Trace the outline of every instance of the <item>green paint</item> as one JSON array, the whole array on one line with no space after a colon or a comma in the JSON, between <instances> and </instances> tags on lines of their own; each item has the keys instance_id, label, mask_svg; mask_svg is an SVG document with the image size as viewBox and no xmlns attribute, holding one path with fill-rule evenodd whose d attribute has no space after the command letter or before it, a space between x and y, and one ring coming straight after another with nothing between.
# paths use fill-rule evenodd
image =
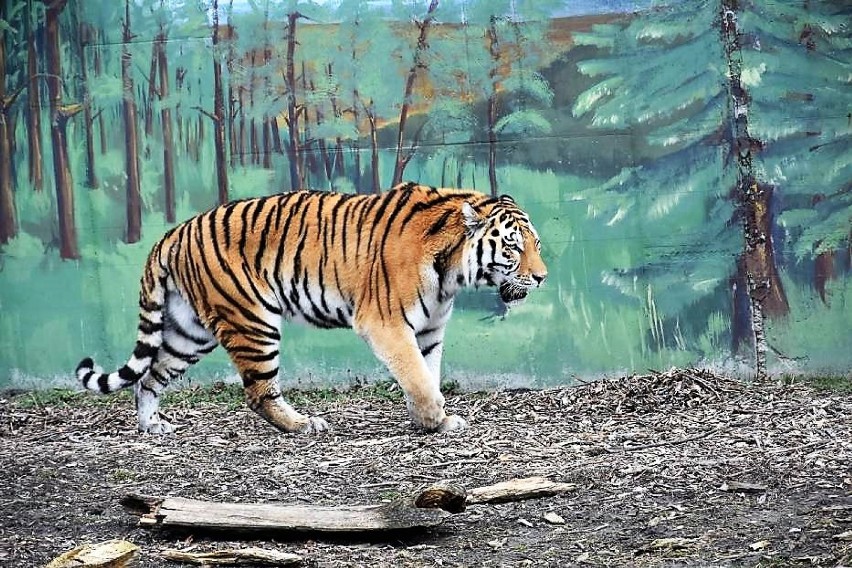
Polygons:
<instances>
[{"instance_id":1,"label":"green paint","mask_svg":"<svg viewBox=\"0 0 852 568\"><path fill-rule=\"evenodd\" d=\"M720 0L678 2L625 19L617 14L593 20L549 18L561 2L492 2L439 3L412 94L402 153L413 153L403 176L426 184L490 189L489 132L493 133L495 183L525 206L539 229L551 275L547 286L503 318L492 290L462 293L446 336L445 376L465 388L565 384L575 375L592 376L679 365L706 365L743 375L750 372L749 328L742 296L731 293L744 243L738 202L732 198L737 179L724 53L719 31ZM49 114L45 90L40 111L29 108L25 30L43 33L45 15L42 3L14 0L0 8L6 70L0 104L21 87L16 104L3 108L15 147L7 157L19 231L0 248L0 386L72 385L71 372L82 356L93 355L104 368L122 364L134 346L139 273L151 247L166 230L161 108L170 110L175 154L176 217L182 220L217 204L213 121L213 56L223 61L227 130L239 138L233 160L228 135L225 149L231 199L270 194L290 187L285 79L287 11L298 10L313 20L299 20L294 61L300 117L304 185L363 193L390 183L397 154L397 126L418 32L429 3L391 2L391 19L372 2L343 2L336 7L297 2L220 3L220 25L232 24L215 53L210 49L210 19L199 2L131 2L132 43L127 47L133 61L143 216L142 241L124 244L126 186L121 71L123 4L70 0L59 16L64 105L74 105L88 92L93 119L88 129L82 112L68 119L66 131L80 260L61 260ZM761 184L772 187L767 232L787 312L766 322L773 372L842 375L852 369L849 294L852 156L849 149L852 68L848 14L826 1L752 3L739 9L737 25L761 42L742 45L750 134L763 143L755 166ZM346 385L388 377L364 343L349 331L317 331L288 324L283 331L282 378L291 385ZM165 32L170 95L148 101L152 40ZM44 190L37 192L29 178L27 112L40 112ZM219 349L190 371L187 381L205 381L234 375L224 353ZM86 188L86 130L92 135L97 188ZM499 52L490 51L487 39L492 22ZM45 72L44 50L39 50L37 68ZM375 119L375 143L371 140L370 115ZM144 131L149 106L152 132Z\"/></svg>"}]
</instances>

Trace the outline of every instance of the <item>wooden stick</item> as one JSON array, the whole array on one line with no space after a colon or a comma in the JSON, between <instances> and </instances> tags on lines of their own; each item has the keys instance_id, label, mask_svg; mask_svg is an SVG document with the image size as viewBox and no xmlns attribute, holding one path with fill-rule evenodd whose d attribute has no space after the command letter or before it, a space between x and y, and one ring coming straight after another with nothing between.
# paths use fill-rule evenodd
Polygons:
<instances>
[{"instance_id":1,"label":"wooden stick","mask_svg":"<svg viewBox=\"0 0 852 568\"><path fill-rule=\"evenodd\" d=\"M295 554L253 547L238 549L222 549L210 552L193 552L170 549L162 550L161 555L166 559L175 561L208 566L295 566L303 564L303 558Z\"/></svg>"},{"instance_id":2,"label":"wooden stick","mask_svg":"<svg viewBox=\"0 0 852 568\"><path fill-rule=\"evenodd\" d=\"M469 490L467 496L467 504L495 503L521 500L538 497L548 496L578 488L576 484L555 482L543 477L529 477L531 478L514 479L488 486L476 488Z\"/></svg>"}]
</instances>

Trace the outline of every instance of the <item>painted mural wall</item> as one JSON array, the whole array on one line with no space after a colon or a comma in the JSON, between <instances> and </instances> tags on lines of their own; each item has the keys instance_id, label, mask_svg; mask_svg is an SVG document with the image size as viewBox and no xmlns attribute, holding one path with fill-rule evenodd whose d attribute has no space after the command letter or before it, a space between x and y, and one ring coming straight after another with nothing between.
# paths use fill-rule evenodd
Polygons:
<instances>
[{"instance_id":1,"label":"painted mural wall","mask_svg":"<svg viewBox=\"0 0 852 568\"><path fill-rule=\"evenodd\" d=\"M6 0L0 11L0 387L69 384L76 362L90 354L106 367L125 362L136 340L138 279L149 248L170 226L224 201L302 188L377 193L401 180L511 194L532 214L551 273L547 286L509 313L492 290L464 292L447 332L445 377L466 387L554 385L586 377L681 365L702 365L748 375L765 359L770 373L848 373L852 366L851 248L852 216L852 12L847 3L828 0L686 0L660 4L635 0L412 0L315 2L263 0ZM285 327L281 378L289 384L343 384L387 375L354 333ZM233 374L224 354L217 351L190 373L193 381Z\"/></svg>"}]
</instances>

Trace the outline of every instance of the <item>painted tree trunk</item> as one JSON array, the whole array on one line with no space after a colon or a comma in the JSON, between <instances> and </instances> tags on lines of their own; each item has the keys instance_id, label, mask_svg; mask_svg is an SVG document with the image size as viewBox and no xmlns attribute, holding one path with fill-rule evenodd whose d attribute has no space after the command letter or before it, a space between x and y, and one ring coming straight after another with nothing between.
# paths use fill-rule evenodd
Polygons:
<instances>
[{"instance_id":1,"label":"painted tree trunk","mask_svg":"<svg viewBox=\"0 0 852 568\"><path fill-rule=\"evenodd\" d=\"M250 145L251 163L255 165L259 163L260 150L255 119L251 118L249 122L250 140Z\"/></svg>"},{"instance_id":2,"label":"painted tree trunk","mask_svg":"<svg viewBox=\"0 0 852 568\"><path fill-rule=\"evenodd\" d=\"M355 187L358 193L362 193L361 163L360 156L361 150L359 142L360 138L360 129L361 119L359 110L360 100L359 94L356 88L353 93L353 104L352 104L354 123L358 134L354 139L352 143L352 150L354 161L353 167L354 169L353 175ZM353 58L355 57L353 52Z\"/></svg>"},{"instance_id":3,"label":"painted tree trunk","mask_svg":"<svg viewBox=\"0 0 852 568\"><path fill-rule=\"evenodd\" d=\"M176 199L175 190L174 167L174 146L172 128L171 110L168 105L162 105L160 113L163 148L163 184L165 205L164 209L166 222L172 223L176 222L175 203ZM165 46L166 38L166 32L162 26L158 44L159 95L162 100L167 98L169 93L169 85L168 62Z\"/></svg>"},{"instance_id":4,"label":"painted tree trunk","mask_svg":"<svg viewBox=\"0 0 852 568\"><path fill-rule=\"evenodd\" d=\"M226 150L225 127L225 111L221 61L218 56L219 33L218 0L213 1L213 45L214 61L213 65L214 77L214 141L218 198L220 204L228 203L229 195Z\"/></svg>"},{"instance_id":5,"label":"painted tree trunk","mask_svg":"<svg viewBox=\"0 0 852 568\"><path fill-rule=\"evenodd\" d=\"M27 71L29 83L27 94L30 109L26 112L27 122L28 156L29 178L33 190L40 192L43 188L43 170L42 166L43 158L41 138L41 98L39 84L37 58L35 46L35 31L30 29L27 39Z\"/></svg>"},{"instance_id":6,"label":"painted tree trunk","mask_svg":"<svg viewBox=\"0 0 852 568\"><path fill-rule=\"evenodd\" d=\"M184 120L180 102L175 105L175 116L174 121L177 127L177 139L178 147L184 144L185 131L184 124ZM176 90L179 96L178 100L179 102L183 97L182 91L183 89L183 83L186 72L184 68L180 66L176 68L175 75L175 84Z\"/></svg>"},{"instance_id":7,"label":"painted tree trunk","mask_svg":"<svg viewBox=\"0 0 852 568\"><path fill-rule=\"evenodd\" d=\"M498 113L498 88L500 59L499 48L495 17L491 16L487 36L489 53L492 60L492 66L489 72L489 92L487 102L488 163L488 175L491 195L496 197L499 190L496 173L497 143L496 125Z\"/></svg>"},{"instance_id":8,"label":"painted tree trunk","mask_svg":"<svg viewBox=\"0 0 852 568\"><path fill-rule=\"evenodd\" d=\"M272 141L272 148L275 153L280 154L284 154L281 142L280 132L277 115L270 118L271 135Z\"/></svg>"},{"instance_id":9,"label":"painted tree trunk","mask_svg":"<svg viewBox=\"0 0 852 568\"><path fill-rule=\"evenodd\" d=\"M822 301L825 305L829 305L829 301L827 293L827 286L828 282L836 277L834 253L830 251L826 251L816 255L814 262L813 275L813 286L817 291ZM817 194L812 200L812 204L815 206L826 198L824 194ZM819 246L820 242L815 245Z\"/></svg>"},{"instance_id":10,"label":"painted tree trunk","mask_svg":"<svg viewBox=\"0 0 852 568\"><path fill-rule=\"evenodd\" d=\"M300 162L301 158L301 152L299 136L299 118L296 97L295 58L296 34L296 25L298 20L302 15L298 12L292 12L288 14L286 63L285 84L287 91L288 156L291 190L296 191L303 186L303 175Z\"/></svg>"},{"instance_id":11,"label":"painted tree trunk","mask_svg":"<svg viewBox=\"0 0 852 568\"><path fill-rule=\"evenodd\" d=\"M18 227L14 198L12 175L12 153L9 141L9 118L11 107L11 102L6 93L6 83L7 77L6 70L5 31L0 27L0 244L4 244L17 235Z\"/></svg>"},{"instance_id":12,"label":"painted tree trunk","mask_svg":"<svg viewBox=\"0 0 852 568\"><path fill-rule=\"evenodd\" d=\"M738 25L738 0L721 0L720 27L728 71L729 110L731 122L731 152L737 159L738 175L736 195L739 216L742 220L744 233L744 249L738 264L738 282L746 281L751 314L750 320L755 361L755 371L758 378L766 377L766 357L767 347L764 329L766 316L779 316L787 313L789 308L776 267L771 237L772 232L771 203L772 188L758 181L755 175L753 161L763 144L749 134L748 116L750 96L741 80L743 64Z\"/></svg>"},{"instance_id":13,"label":"painted tree trunk","mask_svg":"<svg viewBox=\"0 0 852 568\"><path fill-rule=\"evenodd\" d=\"M332 164L332 170L329 179L333 184L333 178L337 176L345 176L344 165L343 142L340 136L337 136L335 140L335 152ZM335 118L340 118L341 113L336 95L333 92L331 98L331 105L333 114ZM332 77L332 64L329 62L327 69L328 76Z\"/></svg>"},{"instance_id":14,"label":"painted tree trunk","mask_svg":"<svg viewBox=\"0 0 852 568\"><path fill-rule=\"evenodd\" d=\"M819 295L823 303L827 305L829 304L827 293L827 285L830 280L834 279L836 275L834 261L834 253L830 252L824 252L817 255L814 262L814 267L813 284Z\"/></svg>"},{"instance_id":15,"label":"painted tree trunk","mask_svg":"<svg viewBox=\"0 0 852 568\"><path fill-rule=\"evenodd\" d=\"M303 152L306 164L303 182L303 187L311 187L313 182L307 176L317 176L319 169L316 150L312 146L317 142L312 135L310 124L310 116L306 108L303 113L304 120L303 123L303 135L304 145ZM302 92L308 92L307 73L304 60L301 67L302 85Z\"/></svg>"},{"instance_id":16,"label":"painted tree trunk","mask_svg":"<svg viewBox=\"0 0 852 568\"><path fill-rule=\"evenodd\" d=\"M395 186L401 182L404 174L404 170L416 151L418 142L416 136L408 149L404 149L405 129L410 111L415 80L419 69L425 69L424 53L428 46L427 40L429 28L434 19L434 13L438 6L438 0L431 0L426 16L423 21L419 23L419 34L411 67L407 76L398 125L396 155L394 171L391 185Z\"/></svg>"},{"instance_id":17,"label":"painted tree trunk","mask_svg":"<svg viewBox=\"0 0 852 568\"><path fill-rule=\"evenodd\" d=\"M106 131L104 127L103 116L103 112L99 112L97 115L99 138L100 152L103 156L107 151ZM100 77L102 74L102 66L100 48L96 47L93 51L93 65L96 76Z\"/></svg>"},{"instance_id":18,"label":"painted tree trunk","mask_svg":"<svg viewBox=\"0 0 852 568\"><path fill-rule=\"evenodd\" d=\"M227 125L229 156L229 165L232 170L236 167L237 163L238 152L236 120L238 104L237 97L238 88L235 84L234 63L236 58L234 47L234 40L235 30L231 17L233 13L233 0L229 0L228 15L227 25L230 31L229 36L231 40L228 45L228 49L226 67L228 74L227 99L228 99L227 112Z\"/></svg>"},{"instance_id":19,"label":"painted tree trunk","mask_svg":"<svg viewBox=\"0 0 852 568\"><path fill-rule=\"evenodd\" d=\"M148 78L147 98L144 105L144 130L147 138L151 138L153 134L153 121L154 107L153 102L157 94L157 89L156 85L158 74L157 68L159 44L156 37L153 43L152 41L151 57Z\"/></svg>"},{"instance_id":20,"label":"painted tree trunk","mask_svg":"<svg viewBox=\"0 0 852 568\"><path fill-rule=\"evenodd\" d=\"M70 170L67 150L66 131L67 120L73 115L73 109L63 109L61 102L61 51L59 41L59 17L66 4L66 0L59 0L46 5L45 30L45 51L51 123L51 136L54 171L54 179L57 201L57 211L59 230L60 258L65 259L80 259L77 238L74 205L73 182Z\"/></svg>"},{"instance_id":21,"label":"painted tree trunk","mask_svg":"<svg viewBox=\"0 0 852 568\"><path fill-rule=\"evenodd\" d=\"M250 163L255 165L259 163L260 152L256 124L256 120L254 117L254 103L255 67L255 53L252 49L250 57L251 67L252 71L250 75L248 90L249 92L249 106L251 118L249 120L249 141Z\"/></svg>"},{"instance_id":22,"label":"painted tree trunk","mask_svg":"<svg viewBox=\"0 0 852 568\"><path fill-rule=\"evenodd\" d=\"M200 160L201 154L201 149L203 145L205 137L205 122L202 117L199 117L196 123L196 142L195 147L196 157L196 161ZM214 107L215 105L215 95L214 97Z\"/></svg>"},{"instance_id":23,"label":"painted tree trunk","mask_svg":"<svg viewBox=\"0 0 852 568\"><path fill-rule=\"evenodd\" d=\"M125 19L123 33L123 49L121 57L121 69L123 90L122 103L125 133L126 210L126 225L125 242L130 243L138 242L141 238L141 200L138 161L137 113L132 72L132 56L130 50L130 43L133 37L130 30L129 0L125 2Z\"/></svg>"},{"instance_id":24,"label":"painted tree trunk","mask_svg":"<svg viewBox=\"0 0 852 568\"><path fill-rule=\"evenodd\" d=\"M12 96L14 101L8 105L7 124L7 135L10 154L13 157L17 152L16 123L18 116L19 107L15 107L14 100L24 91L25 87L22 83ZM16 170L17 167L16 162L13 158L10 162L10 169L14 186L16 184L17 177Z\"/></svg>"},{"instance_id":25,"label":"painted tree trunk","mask_svg":"<svg viewBox=\"0 0 852 568\"><path fill-rule=\"evenodd\" d=\"M0 112L0 244L4 244L17 235L18 227L15 207L11 167L11 152L9 146L7 132L7 109L3 108ZM2 89L0 89L0 96L2 96Z\"/></svg>"},{"instance_id":26,"label":"painted tree trunk","mask_svg":"<svg viewBox=\"0 0 852 568\"><path fill-rule=\"evenodd\" d=\"M365 109L368 119L370 130L371 152L372 187L372 192L377 194L381 193L381 188L379 172L379 158L378 149L377 130L375 114L373 108L372 101L370 106Z\"/></svg>"},{"instance_id":27,"label":"painted tree trunk","mask_svg":"<svg viewBox=\"0 0 852 568\"><path fill-rule=\"evenodd\" d=\"M262 142L260 159L262 166L267 169L271 169L271 141L270 137L271 131L270 118L266 112L264 112L261 123L261 142ZM264 15L264 20L263 24L264 34L263 64L265 69L269 69L271 54L268 37L269 22L268 3ZM268 97L271 92L270 72L264 73L264 91Z\"/></svg>"},{"instance_id":28,"label":"painted tree trunk","mask_svg":"<svg viewBox=\"0 0 852 568\"><path fill-rule=\"evenodd\" d=\"M83 103L83 110L84 134L86 154L85 169L86 174L85 181L86 187L93 189L99 187L95 168L95 159L94 140L92 128L94 121L89 93L88 78L88 69L86 55L86 49L92 42L92 31L88 25L80 23L79 34L81 39L79 56L81 84Z\"/></svg>"},{"instance_id":29,"label":"painted tree trunk","mask_svg":"<svg viewBox=\"0 0 852 568\"><path fill-rule=\"evenodd\" d=\"M332 161L332 157L325 139L326 138L318 137L317 142L319 149L320 158L321 158L326 179L329 183L329 188L331 188L332 176L333 175L332 170L333 166ZM315 107L315 119L318 129L324 123L324 116L319 103ZM311 92L315 92L315 85L313 80L311 80L309 86Z\"/></svg>"},{"instance_id":30,"label":"painted tree trunk","mask_svg":"<svg viewBox=\"0 0 852 568\"><path fill-rule=\"evenodd\" d=\"M271 169L271 128L270 119L268 116L264 116L262 122L262 134L261 138L262 142L262 168Z\"/></svg>"},{"instance_id":31,"label":"painted tree trunk","mask_svg":"<svg viewBox=\"0 0 852 568\"><path fill-rule=\"evenodd\" d=\"M0 244L4 244L17 235L18 227L13 188L11 164L12 155L8 139L8 109L5 105L4 99L5 95L3 85L5 81L5 74L0 80ZM2 36L0 36L0 58L4 57L2 45ZM0 65L0 72L2 72L2 65Z\"/></svg>"},{"instance_id":32,"label":"painted tree trunk","mask_svg":"<svg viewBox=\"0 0 852 568\"><path fill-rule=\"evenodd\" d=\"M246 123L245 114L242 109L242 105L240 105L240 114L238 138L238 145L239 161L241 166L245 166L246 144Z\"/></svg>"},{"instance_id":33,"label":"painted tree trunk","mask_svg":"<svg viewBox=\"0 0 852 568\"><path fill-rule=\"evenodd\" d=\"M233 75L230 58L233 56L229 54L228 105L227 115L228 117L228 134L229 156L229 163L232 170L236 167L239 153L238 142L237 138L238 134L237 111L238 105L237 105Z\"/></svg>"}]
</instances>

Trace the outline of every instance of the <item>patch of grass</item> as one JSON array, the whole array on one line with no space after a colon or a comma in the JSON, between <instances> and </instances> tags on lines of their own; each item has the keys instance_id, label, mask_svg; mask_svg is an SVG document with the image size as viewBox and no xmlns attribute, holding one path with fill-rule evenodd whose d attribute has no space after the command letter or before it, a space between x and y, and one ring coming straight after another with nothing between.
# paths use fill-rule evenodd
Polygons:
<instances>
[{"instance_id":1,"label":"patch of grass","mask_svg":"<svg viewBox=\"0 0 852 568\"><path fill-rule=\"evenodd\" d=\"M852 378L845 376L834 376L828 375L824 376L820 375L814 376L796 376L786 375L781 377L780 382L785 385L804 384L819 390L840 393L852 393Z\"/></svg>"},{"instance_id":2,"label":"patch of grass","mask_svg":"<svg viewBox=\"0 0 852 568\"><path fill-rule=\"evenodd\" d=\"M11 391L0 392L0 398L5 398L21 409L38 409L47 407L62 406L88 407L114 404L118 402L132 404L133 396L132 387L115 393L101 396L89 392L66 389L51 389L28 391ZM283 393L286 400L297 407L312 406L347 400L360 399L397 402L403 400L404 394L395 381L385 380L369 383L357 383L348 389L327 388L312 390L288 389ZM168 388L163 397L163 406L194 407L207 404L225 405L229 410L244 408L245 400L243 388L241 384L218 381L212 384L196 384L183 388ZM450 382L442 386L446 395L460 392L459 384Z\"/></svg>"},{"instance_id":3,"label":"patch of grass","mask_svg":"<svg viewBox=\"0 0 852 568\"><path fill-rule=\"evenodd\" d=\"M218 381L210 385L195 385L185 388L173 390L167 390L163 397L163 405L193 407L203 404L214 404L223 405L232 410L239 408L244 404L244 395L242 386L238 384L228 384Z\"/></svg>"},{"instance_id":4,"label":"patch of grass","mask_svg":"<svg viewBox=\"0 0 852 568\"><path fill-rule=\"evenodd\" d=\"M20 408L30 409L48 406L64 405L75 402L81 399L83 393L75 392L68 389L50 389L42 391L29 391L12 396L11 398Z\"/></svg>"},{"instance_id":5,"label":"patch of grass","mask_svg":"<svg viewBox=\"0 0 852 568\"><path fill-rule=\"evenodd\" d=\"M354 398L363 398L392 401L398 401L403 399L403 394L402 390L395 381L387 380L382 380L353 390Z\"/></svg>"},{"instance_id":6,"label":"patch of grass","mask_svg":"<svg viewBox=\"0 0 852 568\"><path fill-rule=\"evenodd\" d=\"M119 483L135 480L135 476L133 472L129 470L121 468L116 468L111 474L112 481Z\"/></svg>"},{"instance_id":7,"label":"patch of grass","mask_svg":"<svg viewBox=\"0 0 852 568\"><path fill-rule=\"evenodd\" d=\"M347 398L349 395L344 391L339 391L333 388L322 388L324 389L311 390L289 389L283 392L284 397L288 402L297 407L311 406L317 404L328 403Z\"/></svg>"},{"instance_id":8,"label":"patch of grass","mask_svg":"<svg viewBox=\"0 0 852 568\"><path fill-rule=\"evenodd\" d=\"M92 393L55 388L49 389L16 393L9 397L20 409L36 409L55 406L97 406L111 404L117 400L129 400L133 397L130 391L124 391L110 395L98 396Z\"/></svg>"},{"instance_id":9,"label":"patch of grass","mask_svg":"<svg viewBox=\"0 0 852 568\"><path fill-rule=\"evenodd\" d=\"M333 388L327 388L312 390L288 389L283 392L284 398L291 404L297 407L320 405L348 399L366 399L398 401L404 396L394 381L382 381L371 384L357 384L348 390L340 390ZM233 410L243 407L245 399L242 385L235 383L227 384L220 381L210 385L194 385L183 389L167 391L163 399L164 406L169 405L192 407L204 404L222 404Z\"/></svg>"}]
</instances>

